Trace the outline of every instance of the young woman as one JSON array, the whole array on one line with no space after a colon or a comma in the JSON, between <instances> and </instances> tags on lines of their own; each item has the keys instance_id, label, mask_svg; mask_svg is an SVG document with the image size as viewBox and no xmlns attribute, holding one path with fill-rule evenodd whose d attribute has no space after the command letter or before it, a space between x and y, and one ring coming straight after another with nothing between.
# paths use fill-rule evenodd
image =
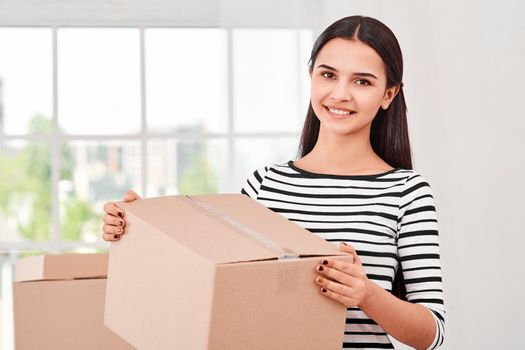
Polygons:
<instances>
[{"instance_id":1,"label":"young woman","mask_svg":"<svg viewBox=\"0 0 525 350\"><path fill-rule=\"evenodd\" d=\"M256 170L247 180L241 192L332 243L354 256L354 263L339 262L331 259L320 261L316 280L321 294L347 306L346 328L342 347L360 349L393 348L387 334L417 349L434 349L442 344L444 337L444 308L436 212L430 185L412 167L402 79L403 69L401 49L393 33L381 22L369 17L351 16L337 21L327 28L315 42L309 63L311 82L311 99L302 134L299 151L300 159L282 164L269 165ZM104 240L118 240L125 226L121 209L108 202L105 207ZM129 201L141 198L130 190L123 199Z\"/></svg>"}]
</instances>

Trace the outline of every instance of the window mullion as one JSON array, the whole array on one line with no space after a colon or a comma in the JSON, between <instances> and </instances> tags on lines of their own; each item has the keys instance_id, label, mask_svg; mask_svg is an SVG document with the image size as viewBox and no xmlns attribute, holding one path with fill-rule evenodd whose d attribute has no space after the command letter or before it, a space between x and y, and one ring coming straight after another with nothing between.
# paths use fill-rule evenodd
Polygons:
<instances>
[{"instance_id":1,"label":"window mullion","mask_svg":"<svg viewBox=\"0 0 525 350\"><path fill-rule=\"evenodd\" d=\"M61 161L60 146L61 142L58 121L58 51L57 34L58 28L54 25L52 28L52 68L53 76L52 80L53 88L53 104L52 127L50 144L51 152L51 181L52 189L51 193L52 211L52 233L50 250L53 252L58 252L61 238L60 229L60 213L59 190L60 171Z\"/></svg>"},{"instance_id":2,"label":"window mullion","mask_svg":"<svg viewBox=\"0 0 525 350\"><path fill-rule=\"evenodd\" d=\"M146 71L145 64L146 66L145 57L145 31L144 27L139 27L140 35L140 76L141 84L140 82L141 90L141 129L140 133L141 155L141 186L142 196L147 196L147 191L148 175L147 168L148 160L147 147L148 133L146 115Z\"/></svg>"},{"instance_id":3,"label":"window mullion","mask_svg":"<svg viewBox=\"0 0 525 350\"><path fill-rule=\"evenodd\" d=\"M235 141L234 108L234 100L233 93L234 95L233 58L233 30L230 28L226 28L227 37L226 38L226 59L227 65L226 69L227 71L227 88L228 94L227 98L228 120L228 148L227 146L228 154L228 179L227 188L232 192L235 176L234 177L235 167L235 156L234 145Z\"/></svg>"}]
</instances>

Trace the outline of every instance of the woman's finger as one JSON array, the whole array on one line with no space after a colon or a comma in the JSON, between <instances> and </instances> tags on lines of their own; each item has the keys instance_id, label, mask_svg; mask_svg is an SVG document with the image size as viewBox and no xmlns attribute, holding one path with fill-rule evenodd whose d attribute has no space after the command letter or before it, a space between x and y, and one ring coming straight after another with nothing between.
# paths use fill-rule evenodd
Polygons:
<instances>
[{"instance_id":1,"label":"woman's finger","mask_svg":"<svg viewBox=\"0 0 525 350\"><path fill-rule=\"evenodd\" d=\"M347 308L351 307L355 307L358 305L357 304L353 299L335 292L330 289L326 287L322 287L321 289L320 287L320 292L324 295L342 304Z\"/></svg>"},{"instance_id":2,"label":"woman's finger","mask_svg":"<svg viewBox=\"0 0 525 350\"><path fill-rule=\"evenodd\" d=\"M347 286L351 287L356 284L355 283L357 279L354 277L346 273L340 271L336 269L329 267L325 265L318 265L317 268L318 273L322 274L322 275L338 282Z\"/></svg>"},{"instance_id":3,"label":"woman's finger","mask_svg":"<svg viewBox=\"0 0 525 350\"><path fill-rule=\"evenodd\" d=\"M343 296L350 297L352 294L352 288L346 285L336 282L333 281L322 276L317 276L316 280L315 280L317 284Z\"/></svg>"},{"instance_id":4,"label":"woman's finger","mask_svg":"<svg viewBox=\"0 0 525 350\"><path fill-rule=\"evenodd\" d=\"M352 263L335 259L323 259L320 264L323 266L331 267L340 271L346 274L354 276L358 276L360 275L362 271L362 267Z\"/></svg>"},{"instance_id":5,"label":"woman's finger","mask_svg":"<svg viewBox=\"0 0 525 350\"><path fill-rule=\"evenodd\" d=\"M106 234L120 235L124 233L124 229L123 227L110 225L104 224L103 227L103 232Z\"/></svg>"},{"instance_id":6,"label":"woman's finger","mask_svg":"<svg viewBox=\"0 0 525 350\"><path fill-rule=\"evenodd\" d=\"M106 224L115 226L124 227L126 226L126 224L125 220L119 217L116 217L112 215L108 214L107 214L103 216L103 222Z\"/></svg>"},{"instance_id":7,"label":"woman's finger","mask_svg":"<svg viewBox=\"0 0 525 350\"><path fill-rule=\"evenodd\" d=\"M117 206L116 206L114 202L108 202L104 204L103 209L107 214L110 214L116 217L120 217L123 218L124 216L124 211L120 208Z\"/></svg>"},{"instance_id":8,"label":"woman's finger","mask_svg":"<svg viewBox=\"0 0 525 350\"><path fill-rule=\"evenodd\" d=\"M340 250L352 254L354 258L354 264L359 265L357 266L362 266L362 263L354 247L350 245L343 242L341 242L340 245Z\"/></svg>"},{"instance_id":9,"label":"woman's finger","mask_svg":"<svg viewBox=\"0 0 525 350\"><path fill-rule=\"evenodd\" d=\"M124 196L124 199L122 199L126 202L130 202L141 198L138 194L133 191L134 190L129 189Z\"/></svg>"},{"instance_id":10,"label":"woman's finger","mask_svg":"<svg viewBox=\"0 0 525 350\"><path fill-rule=\"evenodd\" d=\"M106 241L118 241L120 239L120 235L116 234L109 234L103 233L103 239Z\"/></svg>"}]
</instances>

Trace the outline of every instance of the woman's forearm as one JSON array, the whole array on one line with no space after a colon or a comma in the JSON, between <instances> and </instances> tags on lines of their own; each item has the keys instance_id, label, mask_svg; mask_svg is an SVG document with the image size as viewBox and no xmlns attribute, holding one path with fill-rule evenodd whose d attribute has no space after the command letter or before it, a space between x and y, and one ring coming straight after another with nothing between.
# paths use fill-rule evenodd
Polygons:
<instances>
[{"instance_id":1,"label":"woman's forearm","mask_svg":"<svg viewBox=\"0 0 525 350\"><path fill-rule=\"evenodd\" d=\"M368 295L359 306L361 310L377 323L390 335L402 342L417 349L427 349L433 342L436 332L436 324L430 310L423 306L400 300L373 282L369 280Z\"/></svg>"}]
</instances>

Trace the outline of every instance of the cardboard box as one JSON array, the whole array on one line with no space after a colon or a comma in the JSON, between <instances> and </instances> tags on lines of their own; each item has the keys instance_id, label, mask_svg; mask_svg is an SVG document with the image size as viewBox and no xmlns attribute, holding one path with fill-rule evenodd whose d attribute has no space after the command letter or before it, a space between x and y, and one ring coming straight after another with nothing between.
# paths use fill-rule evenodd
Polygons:
<instances>
[{"instance_id":1,"label":"cardboard box","mask_svg":"<svg viewBox=\"0 0 525 350\"><path fill-rule=\"evenodd\" d=\"M105 326L103 321L108 255L104 254L61 254L35 256L19 259L15 266L15 280L13 286L15 348L19 350L28 349L123 349L128 350L134 348Z\"/></svg>"},{"instance_id":2,"label":"cardboard box","mask_svg":"<svg viewBox=\"0 0 525 350\"><path fill-rule=\"evenodd\" d=\"M125 235L111 245L106 300L105 324L139 349L173 349L268 350L289 349L341 350L345 325L346 307L321 294L314 280L317 275L315 268L325 256L352 262L352 256L244 195L238 194L221 194L217 195L171 196L139 200L129 203L117 203L125 211L127 226Z\"/></svg>"}]
</instances>

